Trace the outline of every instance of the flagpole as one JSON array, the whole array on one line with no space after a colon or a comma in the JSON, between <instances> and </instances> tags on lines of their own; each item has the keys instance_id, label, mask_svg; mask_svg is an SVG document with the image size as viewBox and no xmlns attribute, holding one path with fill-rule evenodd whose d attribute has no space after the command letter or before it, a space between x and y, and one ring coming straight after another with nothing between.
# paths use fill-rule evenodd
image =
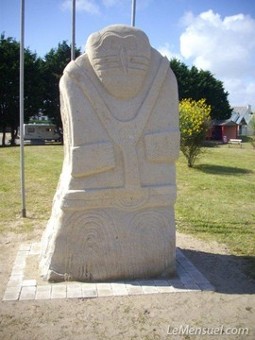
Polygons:
<instances>
[{"instance_id":1,"label":"flagpole","mask_svg":"<svg viewBox=\"0 0 255 340\"><path fill-rule=\"evenodd\" d=\"M72 36L71 53L71 60L74 60L75 58L75 29L76 23L75 25L76 19L76 0L73 0L72 5Z\"/></svg>"},{"instance_id":2,"label":"flagpole","mask_svg":"<svg viewBox=\"0 0 255 340\"><path fill-rule=\"evenodd\" d=\"M134 28L135 24L136 8L136 0L132 0L132 6L131 21L131 26L133 26Z\"/></svg>"},{"instance_id":3,"label":"flagpole","mask_svg":"<svg viewBox=\"0 0 255 340\"><path fill-rule=\"evenodd\" d=\"M21 190L22 208L21 213L22 217L26 217L26 209L25 190L25 186L24 163L24 132L23 128L24 124L24 26L25 0L21 0L20 19L20 23L21 27L20 28L20 84L19 88L20 110L20 170L21 186Z\"/></svg>"}]
</instances>

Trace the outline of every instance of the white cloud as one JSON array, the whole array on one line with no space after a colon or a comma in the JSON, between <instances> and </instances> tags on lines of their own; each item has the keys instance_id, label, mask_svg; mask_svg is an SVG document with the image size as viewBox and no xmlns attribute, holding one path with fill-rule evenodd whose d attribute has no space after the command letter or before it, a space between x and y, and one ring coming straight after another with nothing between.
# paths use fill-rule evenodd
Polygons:
<instances>
[{"instance_id":1,"label":"white cloud","mask_svg":"<svg viewBox=\"0 0 255 340\"><path fill-rule=\"evenodd\" d=\"M254 91L255 77L255 41L254 37L255 27L255 20L249 16L243 14L239 14L222 18L220 15L210 10L195 17L190 11L182 20L182 24L185 25L185 29L180 38L180 50L183 57L199 68L211 71L216 77L224 82L225 88L230 94L229 98L231 105L233 101L236 104L255 104L255 95ZM237 99L241 102L236 103Z\"/></svg>"},{"instance_id":2,"label":"white cloud","mask_svg":"<svg viewBox=\"0 0 255 340\"><path fill-rule=\"evenodd\" d=\"M239 78L229 78L224 80L224 84L230 95L229 96L230 103L234 106L241 105L251 104L252 105L252 109L255 110L255 80L249 80L245 81L245 79Z\"/></svg>"},{"instance_id":3,"label":"white cloud","mask_svg":"<svg viewBox=\"0 0 255 340\"><path fill-rule=\"evenodd\" d=\"M79 11L84 11L90 14L96 15L100 14L100 8L96 2L95 0L76 0L76 10ZM72 7L72 0L64 0L62 4L62 7L64 10L73 8Z\"/></svg>"},{"instance_id":4,"label":"white cloud","mask_svg":"<svg viewBox=\"0 0 255 340\"><path fill-rule=\"evenodd\" d=\"M86 12L93 15L97 15L102 14L105 8L111 8L119 6L126 6L130 7L130 12L131 10L131 4L132 4L131 0L76 0L76 8L77 12L80 11ZM143 10L148 7L150 3L155 0L140 0L136 2L136 10L139 11L139 10ZM62 4L61 6L63 10L71 10L72 8L72 0L62 0Z\"/></svg>"},{"instance_id":5,"label":"white cloud","mask_svg":"<svg viewBox=\"0 0 255 340\"><path fill-rule=\"evenodd\" d=\"M164 56L165 56L170 60L174 58L179 59L177 60L181 60L184 58L181 55L171 51L171 48L169 43L165 43L164 45L158 47L157 50Z\"/></svg>"}]
</instances>

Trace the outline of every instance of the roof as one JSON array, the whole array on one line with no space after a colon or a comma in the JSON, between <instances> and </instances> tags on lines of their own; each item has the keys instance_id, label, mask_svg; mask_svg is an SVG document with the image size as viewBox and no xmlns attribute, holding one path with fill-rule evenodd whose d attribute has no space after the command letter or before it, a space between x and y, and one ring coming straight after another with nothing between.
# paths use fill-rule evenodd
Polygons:
<instances>
[{"instance_id":1,"label":"roof","mask_svg":"<svg viewBox=\"0 0 255 340\"><path fill-rule=\"evenodd\" d=\"M237 123L231 120L233 119L230 118L226 120L213 120L213 125L216 126L214 125L221 126L233 126L237 125Z\"/></svg>"},{"instance_id":2,"label":"roof","mask_svg":"<svg viewBox=\"0 0 255 340\"><path fill-rule=\"evenodd\" d=\"M231 108L233 109L232 114L230 118L226 120L213 120L212 124L215 126L215 125L222 126L233 126L243 124L248 125L252 117L251 106L249 105L245 106L238 106Z\"/></svg>"},{"instance_id":3,"label":"roof","mask_svg":"<svg viewBox=\"0 0 255 340\"><path fill-rule=\"evenodd\" d=\"M231 115L231 120L237 123L238 125L242 123L246 124L250 124L249 123L252 117L251 106L249 105L245 106L239 106L233 107L232 116Z\"/></svg>"}]
</instances>

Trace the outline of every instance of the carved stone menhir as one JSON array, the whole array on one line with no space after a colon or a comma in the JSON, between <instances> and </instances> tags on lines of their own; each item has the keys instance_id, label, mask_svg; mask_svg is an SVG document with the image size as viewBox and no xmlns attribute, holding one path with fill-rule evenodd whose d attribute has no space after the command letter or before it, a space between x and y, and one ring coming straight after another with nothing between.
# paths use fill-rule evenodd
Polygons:
<instances>
[{"instance_id":1,"label":"carved stone menhir","mask_svg":"<svg viewBox=\"0 0 255 340\"><path fill-rule=\"evenodd\" d=\"M53 204L52 214L42 240L43 249L41 267L44 277L51 281L75 280L82 281L104 281L156 277L173 275L175 271L175 234L174 205L176 197L176 186L175 163L179 153L178 96L176 79L169 65L169 61L151 47L147 37L141 30L129 26L113 25L91 35L87 42L86 53L68 64L60 81L61 109L64 131L65 152L62 172Z\"/></svg>"}]
</instances>

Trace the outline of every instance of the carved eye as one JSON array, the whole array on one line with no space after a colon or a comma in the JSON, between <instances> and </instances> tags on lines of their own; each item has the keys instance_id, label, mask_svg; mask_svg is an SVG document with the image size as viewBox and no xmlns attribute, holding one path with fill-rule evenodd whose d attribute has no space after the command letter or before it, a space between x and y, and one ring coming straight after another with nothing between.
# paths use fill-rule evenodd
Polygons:
<instances>
[{"instance_id":1,"label":"carved eye","mask_svg":"<svg viewBox=\"0 0 255 340\"><path fill-rule=\"evenodd\" d=\"M113 38L111 42L111 44L110 48L113 50L115 50L115 51L120 49L120 47L121 43L119 39Z\"/></svg>"},{"instance_id":2,"label":"carved eye","mask_svg":"<svg viewBox=\"0 0 255 340\"><path fill-rule=\"evenodd\" d=\"M134 39L130 38L129 40L128 38L128 49L131 50L135 50L136 48L136 41L135 43Z\"/></svg>"},{"instance_id":3,"label":"carved eye","mask_svg":"<svg viewBox=\"0 0 255 340\"><path fill-rule=\"evenodd\" d=\"M112 39L110 37L106 37L104 40L102 45L101 46L102 50L107 51L111 50L112 48Z\"/></svg>"}]
</instances>

